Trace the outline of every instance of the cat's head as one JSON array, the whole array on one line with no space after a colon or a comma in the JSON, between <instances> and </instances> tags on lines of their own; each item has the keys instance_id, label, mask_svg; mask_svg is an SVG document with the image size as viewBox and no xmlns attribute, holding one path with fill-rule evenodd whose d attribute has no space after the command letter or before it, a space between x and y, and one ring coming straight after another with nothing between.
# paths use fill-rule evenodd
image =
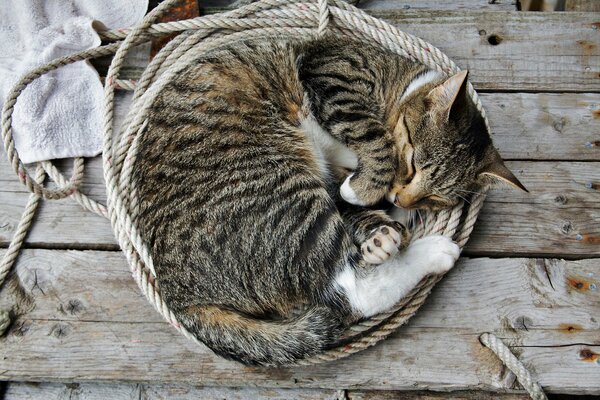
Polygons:
<instances>
[{"instance_id":1,"label":"cat's head","mask_svg":"<svg viewBox=\"0 0 600 400\"><path fill-rule=\"evenodd\" d=\"M524 187L505 165L494 147L483 117L468 94L467 72L462 71L448 78L435 77L429 82L403 96L400 106L400 115L394 133L398 152L399 172L387 196L389 201L400 207L407 208L438 209L453 206L463 198L468 198L474 192L479 192L488 185L503 182L526 191Z\"/></svg>"}]
</instances>

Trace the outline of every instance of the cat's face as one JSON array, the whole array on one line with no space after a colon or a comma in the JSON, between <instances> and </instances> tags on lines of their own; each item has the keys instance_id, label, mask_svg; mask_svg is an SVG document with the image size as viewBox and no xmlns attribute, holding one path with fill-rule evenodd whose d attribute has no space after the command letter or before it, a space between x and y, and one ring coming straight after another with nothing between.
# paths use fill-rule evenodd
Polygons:
<instances>
[{"instance_id":1,"label":"cat's face","mask_svg":"<svg viewBox=\"0 0 600 400\"><path fill-rule=\"evenodd\" d=\"M494 148L483 118L467 93L466 72L461 72L444 81L427 85L414 93L401 104L400 117L394 131L398 154L398 174L387 196L389 201L402 208L421 209L438 209L450 207L457 204L461 199L468 198L474 192L480 192L485 186L498 180L507 182L521 189L526 190L513 174L505 167L498 153Z\"/></svg>"}]
</instances>

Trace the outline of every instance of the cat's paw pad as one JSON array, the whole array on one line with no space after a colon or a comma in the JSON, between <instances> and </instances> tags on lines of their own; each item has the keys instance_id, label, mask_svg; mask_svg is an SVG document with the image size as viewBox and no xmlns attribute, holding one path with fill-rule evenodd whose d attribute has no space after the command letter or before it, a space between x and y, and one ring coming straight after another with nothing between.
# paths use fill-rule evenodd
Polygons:
<instances>
[{"instance_id":1,"label":"cat's paw pad","mask_svg":"<svg viewBox=\"0 0 600 400\"><path fill-rule=\"evenodd\" d=\"M364 259L367 263L374 264L380 264L382 263L398 252L398 248L401 243L401 236L396 230L388 226L383 226L376 229L366 241L361 246L361 251Z\"/></svg>"},{"instance_id":2,"label":"cat's paw pad","mask_svg":"<svg viewBox=\"0 0 600 400\"><path fill-rule=\"evenodd\" d=\"M453 267L460 256L460 247L448 237L437 235L426 237L413 241L407 249L406 255L414 262L421 263L426 274L442 274L447 272Z\"/></svg>"}]
</instances>

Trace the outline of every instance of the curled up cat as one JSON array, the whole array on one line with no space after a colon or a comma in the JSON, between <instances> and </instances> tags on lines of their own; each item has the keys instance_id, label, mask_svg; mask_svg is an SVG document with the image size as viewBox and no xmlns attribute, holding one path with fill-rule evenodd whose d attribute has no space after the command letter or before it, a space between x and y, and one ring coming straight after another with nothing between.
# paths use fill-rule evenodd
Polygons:
<instances>
[{"instance_id":1,"label":"curled up cat","mask_svg":"<svg viewBox=\"0 0 600 400\"><path fill-rule=\"evenodd\" d=\"M331 345L347 325L389 309L428 275L446 273L459 257L459 247L445 236L429 236L411 242L408 230L377 205L388 202L404 209L439 209L453 206L466 196L500 180L525 189L503 163L493 145L483 119L467 93L467 73L461 72L449 77L375 46L331 35L323 38L292 41L276 38L240 41L195 57L154 99L132 171L139 204L138 226L150 251L162 296L181 324L216 353L248 364L280 365L311 356ZM298 316L290 313L299 304L308 304L307 312Z\"/></svg>"}]
</instances>

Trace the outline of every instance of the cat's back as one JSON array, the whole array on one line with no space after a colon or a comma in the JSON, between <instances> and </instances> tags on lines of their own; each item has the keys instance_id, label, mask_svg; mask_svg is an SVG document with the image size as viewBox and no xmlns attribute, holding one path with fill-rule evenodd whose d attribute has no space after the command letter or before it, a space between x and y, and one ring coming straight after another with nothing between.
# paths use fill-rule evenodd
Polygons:
<instances>
[{"instance_id":1,"label":"cat's back","mask_svg":"<svg viewBox=\"0 0 600 400\"><path fill-rule=\"evenodd\" d=\"M344 246L330 241L341 237L339 216L327 192L311 149L300 129L299 113L305 96L297 76L295 46L278 40L262 42L240 42L205 55L187 67L163 89L153 102L146 129L141 139L133 175L139 201L139 221L144 239L150 248L165 297L182 306L194 295L197 300L210 293L206 301L229 304L249 312L271 308L277 310L279 301L271 295L295 297L311 291L306 286L323 287L330 278L322 264L336 258ZM240 296L239 287L246 287L251 292ZM295 276L301 268L303 276ZM330 238L320 242L321 236Z\"/></svg>"},{"instance_id":2,"label":"cat's back","mask_svg":"<svg viewBox=\"0 0 600 400\"><path fill-rule=\"evenodd\" d=\"M168 202L173 209L188 206L193 197L195 206L205 207L218 189L229 190L243 183L240 178L248 178L251 170L259 172L262 159L268 162L284 162L282 146L299 141L279 136L275 141L272 134L279 130L293 137L293 132L286 132L286 123L293 126L293 122L284 119L288 106L290 115L302 100L301 89L282 71L293 71L293 65L284 58L288 45L280 40L262 43L240 42L207 53L185 68L161 90L154 100L149 113L147 126L140 142L134 175L142 204L140 218L163 209L163 204ZM276 88L282 85L287 86L286 95L278 94ZM236 172L233 176L224 173L227 171Z\"/></svg>"}]
</instances>

